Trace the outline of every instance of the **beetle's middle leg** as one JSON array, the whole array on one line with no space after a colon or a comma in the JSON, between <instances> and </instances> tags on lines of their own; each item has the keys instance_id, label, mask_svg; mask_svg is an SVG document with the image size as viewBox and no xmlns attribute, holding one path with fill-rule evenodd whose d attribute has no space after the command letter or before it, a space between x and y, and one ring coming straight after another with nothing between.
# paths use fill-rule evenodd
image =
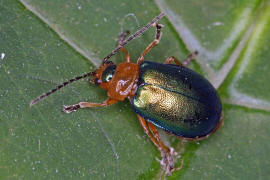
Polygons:
<instances>
[{"instance_id":1,"label":"beetle's middle leg","mask_svg":"<svg viewBox=\"0 0 270 180\"><path fill-rule=\"evenodd\" d=\"M198 54L198 51L196 51L188 55L186 59L182 62L181 62L176 58L173 56L170 57L166 59L165 64L171 64L173 61L176 65L181 66L186 66L190 64L191 60L195 58Z\"/></svg>"},{"instance_id":2,"label":"beetle's middle leg","mask_svg":"<svg viewBox=\"0 0 270 180\"><path fill-rule=\"evenodd\" d=\"M154 24L156 27L156 33L154 41L151 42L146 48L138 59L137 62L139 64L144 61L144 56L154 47L158 44L159 44L160 39L162 34L161 29L164 26L161 24L156 23Z\"/></svg>"},{"instance_id":3,"label":"beetle's middle leg","mask_svg":"<svg viewBox=\"0 0 270 180\"><path fill-rule=\"evenodd\" d=\"M117 46L121 45L122 43L125 39L129 33L129 31L124 31L126 32L121 33L117 42ZM125 54L125 58L126 62L130 62L130 55L127 49L123 47L119 50Z\"/></svg>"},{"instance_id":4,"label":"beetle's middle leg","mask_svg":"<svg viewBox=\"0 0 270 180\"><path fill-rule=\"evenodd\" d=\"M179 66L183 66L183 65L178 59L173 56L172 56L168 58L167 58L164 63L167 64L172 64L173 62L177 65Z\"/></svg>"}]
</instances>

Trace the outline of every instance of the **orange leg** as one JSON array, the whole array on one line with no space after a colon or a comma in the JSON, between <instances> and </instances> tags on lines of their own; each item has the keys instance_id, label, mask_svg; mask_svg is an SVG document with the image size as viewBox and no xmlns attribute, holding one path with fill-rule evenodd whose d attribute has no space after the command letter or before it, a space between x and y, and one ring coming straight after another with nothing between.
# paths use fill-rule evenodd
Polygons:
<instances>
[{"instance_id":1,"label":"orange leg","mask_svg":"<svg viewBox=\"0 0 270 180\"><path fill-rule=\"evenodd\" d=\"M129 34L129 31L126 31L122 33L119 38L117 42L117 45L123 44L121 43L125 40L126 36ZM128 50L123 47L119 50L125 54L125 58L126 62L130 62L130 55L128 51Z\"/></svg>"},{"instance_id":2,"label":"orange leg","mask_svg":"<svg viewBox=\"0 0 270 180\"><path fill-rule=\"evenodd\" d=\"M159 149L160 149L160 147L159 143L153 136L150 131L146 121L145 119L138 115L137 116L139 121L144 130L144 131L148 136L155 146Z\"/></svg>"},{"instance_id":3,"label":"orange leg","mask_svg":"<svg viewBox=\"0 0 270 180\"><path fill-rule=\"evenodd\" d=\"M160 162L161 165L166 174L171 175L171 174L173 171L181 169L183 164L183 160L181 166L177 168L174 168L174 158L172 158L178 154L175 152L174 152L173 148L170 148L164 145L155 126L155 125L150 122L148 122L142 117L138 115L137 116L139 120L139 121L145 132L148 136L150 139L159 150L161 153L162 160Z\"/></svg>"},{"instance_id":4,"label":"orange leg","mask_svg":"<svg viewBox=\"0 0 270 180\"><path fill-rule=\"evenodd\" d=\"M198 52L196 51L188 55L186 59L181 63L178 59L173 56L170 57L166 59L165 64L171 64L173 61L176 65L181 66L186 66L190 63L192 59L194 59L197 54L198 56Z\"/></svg>"},{"instance_id":5,"label":"orange leg","mask_svg":"<svg viewBox=\"0 0 270 180\"><path fill-rule=\"evenodd\" d=\"M150 130L159 144L159 145L165 152L169 152L171 150L166 146L164 145L160 137L155 125L150 122L148 122L148 126Z\"/></svg>"},{"instance_id":6,"label":"orange leg","mask_svg":"<svg viewBox=\"0 0 270 180\"><path fill-rule=\"evenodd\" d=\"M168 58L167 58L165 62L165 64L172 64L173 61L176 65L180 66L184 66L183 65L178 59L173 56L172 56Z\"/></svg>"},{"instance_id":7,"label":"orange leg","mask_svg":"<svg viewBox=\"0 0 270 180\"><path fill-rule=\"evenodd\" d=\"M162 33L161 32L161 27L162 29L163 25L157 23L153 24L156 26L156 33L154 41L151 42L146 48L138 59L137 62L139 64L144 61L144 56L154 47L159 43Z\"/></svg>"},{"instance_id":8,"label":"orange leg","mask_svg":"<svg viewBox=\"0 0 270 180\"><path fill-rule=\"evenodd\" d=\"M119 50L125 54L125 59L127 63L131 62L130 57L128 50L123 47Z\"/></svg>"},{"instance_id":9,"label":"orange leg","mask_svg":"<svg viewBox=\"0 0 270 180\"><path fill-rule=\"evenodd\" d=\"M111 105L116 103L117 102L119 101L117 100L108 98L107 100L106 100L102 103L98 103L84 102L80 102L77 104L72 105L68 106L64 106L63 111L63 112L68 113L72 113L70 112L76 111L80 108L95 107L102 107Z\"/></svg>"},{"instance_id":10,"label":"orange leg","mask_svg":"<svg viewBox=\"0 0 270 180\"><path fill-rule=\"evenodd\" d=\"M169 147L165 146L161 140L158 132L155 125L150 122L148 122L149 128L154 136L163 148L161 149L168 149L165 151L161 151L161 154L162 158L161 162L160 162L163 167L163 168L168 175L171 175L172 172L176 170L180 170L182 168L183 164L183 160L181 161L181 165L179 167L175 168L174 167L174 156L178 155L177 154L172 147L168 148Z\"/></svg>"}]
</instances>

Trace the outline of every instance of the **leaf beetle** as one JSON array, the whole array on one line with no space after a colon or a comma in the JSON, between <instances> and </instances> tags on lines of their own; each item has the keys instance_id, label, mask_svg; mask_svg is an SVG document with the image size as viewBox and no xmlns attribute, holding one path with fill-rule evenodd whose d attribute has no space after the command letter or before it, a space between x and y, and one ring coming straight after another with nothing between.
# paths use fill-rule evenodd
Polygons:
<instances>
[{"instance_id":1,"label":"leaf beetle","mask_svg":"<svg viewBox=\"0 0 270 180\"><path fill-rule=\"evenodd\" d=\"M222 107L220 99L215 89L208 80L185 66L197 55L196 51L188 56L182 63L174 57L170 57L162 64L144 60L144 56L154 47L158 44L161 37L161 31L162 25L156 22L166 14L162 13L126 40L125 39L129 32L122 33L118 41L118 45L109 55L105 57L100 67L93 72L87 73L81 76L78 76L65 82L48 92L38 97L29 104L31 106L63 87L77 80L91 76L92 78L90 82L106 90L108 99L101 103L83 102L68 106L64 106L63 112L68 113L75 111L81 108L94 107L102 107L111 105L128 98L132 108L135 112L141 125L148 136L161 153L162 159L160 163L165 172L169 175L176 170L181 169L183 162L180 167L174 168L174 157L176 154L172 148L165 145L162 141L156 127L163 129L168 133L176 136L181 139L196 140L204 139L217 130L222 124ZM147 46L138 59L136 64L131 62L129 52L123 46L144 32L152 25L156 27L156 32L155 39ZM125 61L116 65L108 59L119 51L119 50L125 54Z\"/></svg>"}]
</instances>

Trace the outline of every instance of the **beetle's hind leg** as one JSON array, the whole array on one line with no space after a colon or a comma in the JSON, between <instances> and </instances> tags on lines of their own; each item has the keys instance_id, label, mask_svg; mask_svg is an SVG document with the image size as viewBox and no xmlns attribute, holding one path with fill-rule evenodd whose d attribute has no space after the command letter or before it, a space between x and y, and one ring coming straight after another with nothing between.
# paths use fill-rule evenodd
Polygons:
<instances>
[{"instance_id":1,"label":"beetle's hind leg","mask_svg":"<svg viewBox=\"0 0 270 180\"><path fill-rule=\"evenodd\" d=\"M159 44L160 39L162 34L161 29L164 26L161 24L156 23L154 24L156 28L156 33L154 41L151 42L146 48L138 59L137 62L139 64L144 61L144 56L154 47L158 44Z\"/></svg>"},{"instance_id":2,"label":"beetle's hind leg","mask_svg":"<svg viewBox=\"0 0 270 180\"><path fill-rule=\"evenodd\" d=\"M130 32L128 30L120 34L119 38L117 42L117 46L121 45L127 36ZM125 54L125 58L126 62L130 62L130 55L127 49L123 47L119 50Z\"/></svg>"},{"instance_id":3,"label":"beetle's hind leg","mask_svg":"<svg viewBox=\"0 0 270 180\"><path fill-rule=\"evenodd\" d=\"M164 145L157 130L155 125L153 123L149 122L148 121L148 125L150 130L159 143L162 148L161 153L162 160L160 162L163 168L166 173L166 174L171 175L172 172L176 170L180 170L182 168L183 164L183 160L181 161L181 165L175 169L174 164L178 154L174 150L172 147L168 147Z\"/></svg>"},{"instance_id":4,"label":"beetle's hind leg","mask_svg":"<svg viewBox=\"0 0 270 180\"><path fill-rule=\"evenodd\" d=\"M150 122L148 122L142 117L138 115L137 116L139 121L145 132L148 136L150 139L159 150L161 153L162 160L160 162L161 165L166 174L171 175L171 174L173 171L181 169L183 165L183 160L182 162L179 168L174 168L174 157L178 155L177 154L170 146L170 148L165 145L164 144L162 141L156 128L155 125Z\"/></svg>"},{"instance_id":5,"label":"beetle's hind leg","mask_svg":"<svg viewBox=\"0 0 270 180\"><path fill-rule=\"evenodd\" d=\"M104 103L100 103L84 102L80 102L77 104L72 105L68 106L64 106L63 111L63 112L68 113L70 113L76 111L81 108L94 107L101 107L108 106L114 104L119 101L112 99L108 98L108 99L103 102Z\"/></svg>"},{"instance_id":6,"label":"beetle's hind leg","mask_svg":"<svg viewBox=\"0 0 270 180\"><path fill-rule=\"evenodd\" d=\"M190 64L191 60L195 58L198 54L198 51L196 51L194 52L189 54L186 59L182 62L178 60L178 59L173 56L170 57L166 59L165 64L171 64L173 61L176 65L181 66L186 66Z\"/></svg>"}]
</instances>

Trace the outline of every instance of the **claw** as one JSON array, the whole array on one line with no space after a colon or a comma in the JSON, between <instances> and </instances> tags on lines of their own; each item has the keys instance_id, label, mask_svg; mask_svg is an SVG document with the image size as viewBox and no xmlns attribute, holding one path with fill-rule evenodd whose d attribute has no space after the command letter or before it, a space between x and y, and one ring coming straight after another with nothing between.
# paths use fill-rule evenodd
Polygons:
<instances>
[{"instance_id":1,"label":"claw","mask_svg":"<svg viewBox=\"0 0 270 180\"><path fill-rule=\"evenodd\" d=\"M78 111L76 110L80 108L80 105L77 104L75 105L68 106L64 105L64 107L62 111L66 113L70 113L76 111Z\"/></svg>"},{"instance_id":2,"label":"claw","mask_svg":"<svg viewBox=\"0 0 270 180\"><path fill-rule=\"evenodd\" d=\"M171 147L169 152L165 152L164 150L161 150L161 155L162 159L160 160L159 161L161 165L163 170L164 170L167 175L171 176L172 172L175 171L180 170L183 166L183 160L181 160L181 165L179 167L175 168L174 165L175 161L181 156L178 156L178 153L172 148Z\"/></svg>"}]
</instances>

